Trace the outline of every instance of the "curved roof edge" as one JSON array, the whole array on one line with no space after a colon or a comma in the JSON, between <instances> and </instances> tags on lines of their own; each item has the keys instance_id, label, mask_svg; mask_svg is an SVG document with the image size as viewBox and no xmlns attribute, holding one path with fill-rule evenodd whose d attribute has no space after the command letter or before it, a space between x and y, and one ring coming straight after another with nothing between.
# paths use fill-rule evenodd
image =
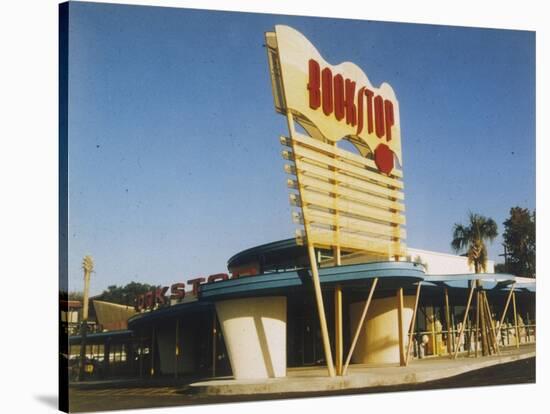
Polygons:
<instances>
[{"instance_id":1,"label":"curved roof edge","mask_svg":"<svg viewBox=\"0 0 550 414\"><path fill-rule=\"evenodd\" d=\"M526 281L524 277L501 273L482 273L480 274L462 274L440 275L425 275L424 279L424 283L436 286L444 286L449 288L464 289L469 288L469 282L473 280L477 280L481 281L483 287L487 289L510 290L513 284L515 289L531 292L536 292L536 282L534 278L532 281Z\"/></svg>"},{"instance_id":2,"label":"curved roof edge","mask_svg":"<svg viewBox=\"0 0 550 414\"><path fill-rule=\"evenodd\" d=\"M421 263L386 261L384 262L376 262L319 268L320 280L322 284L369 281L379 277L379 287L394 285L396 281L407 279L412 283L424 280L425 270ZM212 300L229 296L261 294L281 289L303 287L309 284L311 277L310 270L305 268L286 272L276 272L225 280L210 284L204 284L199 287L199 298Z\"/></svg>"},{"instance_id":3,"label":"curved roof edge","mask_svg":"<svg viewBox=\"0 0 550 414\"><path fill-rule=\"evenodd\" d=\"M368 287L373 278L379 277L379 288L386 289L402 286L404 282L412 285L420 281L424 286L445 287L453 289L468 289L470 280L481 280L484 289L500 292L508 292L514 284L515 291L533 294L536 290L536 280L526 281L525 278L507 274L463 274L441 275L426 275L424 267L419 263L387 261L319 268L320 282L325 286L335 283L348 283L354 286L363 286ZM141 324L167 317L173 317L183 313L199 311L213 306L213 301L231 298L278 293L279 294L292 289L304 287L310 283L311 275L309 269L305 268L286 272L277 272L220 281L199 286L199 301L182 303L135 315L127 321L130 329L134 328Z\"/></svg>"},{"instance_id":4,"label":"curved roof edge","mask_svg":"<svg viewBox=\"0 0 550 414\"><path fill-rule=\"evenodd\" d=\"M235 254L228 259L227 264L228 268L231 267L234 262L244 259L248 255L258 255L279 250L287 249L292 248L301 248L304 246L299 246L296 242L296 238L289 238L291 239L286 239L267 243L252 247L241 251Z\"/></svg>"}]
</instances>

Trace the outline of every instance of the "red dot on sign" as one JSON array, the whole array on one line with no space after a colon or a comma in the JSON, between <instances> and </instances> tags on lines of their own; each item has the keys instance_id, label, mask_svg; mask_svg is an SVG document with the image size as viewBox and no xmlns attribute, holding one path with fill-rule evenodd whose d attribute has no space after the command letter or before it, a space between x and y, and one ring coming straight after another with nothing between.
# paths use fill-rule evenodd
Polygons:
<instances>
[{"instance_id":1,"label":"red dot on sign","mask_svg":"<svg viewBox=\"0 0 550 414\"><path fill-rule=\"evenodd\" d=\"M383 144L379 144L374 152L374 157L375 163L378 168L380 172L388 174L393 170L394 164L394 155L391 149L387 145Z\"/></svg>"}]
</instances>

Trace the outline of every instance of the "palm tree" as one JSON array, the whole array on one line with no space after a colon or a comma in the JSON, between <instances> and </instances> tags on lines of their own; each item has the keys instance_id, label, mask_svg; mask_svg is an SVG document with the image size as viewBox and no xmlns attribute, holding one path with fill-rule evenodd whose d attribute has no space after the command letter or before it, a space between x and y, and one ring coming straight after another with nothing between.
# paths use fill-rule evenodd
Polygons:
<instances>
[{"instance_id":1,"label":"palm tree","mask_svg":"<svg viewBox=\"0 0 550 414\"><path fill-rule=\"evenodd\" d=\"M453 235L453 239L451 243L452 247L457 253L465 249L467 254L469 265L474 265L475 273L479 273L481 270L486 271L487 253L485 242L486 240L493 241L498 234L497 226L494 220L475 213L469 212L468 217L469 222L468 225L458 224L454 224Z\"/></svg>"}]
</instances>

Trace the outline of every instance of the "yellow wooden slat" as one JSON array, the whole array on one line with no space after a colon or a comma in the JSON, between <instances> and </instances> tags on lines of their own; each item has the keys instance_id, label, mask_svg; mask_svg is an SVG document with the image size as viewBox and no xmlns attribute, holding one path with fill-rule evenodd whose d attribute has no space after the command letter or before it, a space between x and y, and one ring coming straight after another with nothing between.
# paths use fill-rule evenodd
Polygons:
<instances>
[{"instance_id":1,"label":"yellow wooden slat","mask_svg":"<svg viewBox=\"0 0 550 414\"><path fill-rule=\"evenodd\" d=\"M372 222L348 217L341 214L337 216L334 214L323 211L316 210L305 207L303 209L303 214L308 222L313 223L319 223L327 225L335 226L337 225L341 227L352 231L357 230L370 233L377 235L389 237L396 237L402 239L406 239L406 230L400 226L396 226L376 223Z\"/></svg>"},{"instance_id":2,"label":"yellow wooden slat","mask_svg":"<svg viewBox=\"0 0 550 414\"><path fill-rule=\"evenodd\" d=\"M301 188L300 193L301 202L302 206L306 206L310 204L347 213L391 223L398 224L405 224L405 216L401 214L389 212L375 207L370 207L349 201L332 197Z\"/></svg>"},{"instance_id":3,"label":"yellow wooden slat","mask_svg":"<svg viewBox=\"0 0 550 414\"><path fill-rule=\"evenodd\" d=\"M353 177L337 172L331 171L305 160L295 160L296 169L298 174L314 175L320 177L333 180L340 184L355 190L368 192L382 197L393 198L400 200L404 200L404 195L402 191L395 189L391 189L386 186L373 183Z\"/></svg>"},{"instance_id":4,"label":"yellow wooden slat","mask_svg":"<svg viewBox=\"0 0 550 414\"><path fill-rule=\"evenodd\" d=\"M330 157L326 155L299 145L294 145L293 150L295 159L306 158L334 168L342 172L364 179L384 184L401 189L404 187L403 182L399 180L362 168L350 164Z\"/></svg>"},{"instance_id":5,"label":"yellow wooden slat","mask_svg":"<svg viewBox=\"0 0 550 414\"><path fill-rule=\"evenodd\" d=\"M338 245L344 248L354 249L364 251L382 254L391 257L397 255L405 255L405 246L403 243L395 242L383 242L379 240L349 234L341 232L338 235L334 232L326 231L322 229L310 228L308 232L308 242L323 246L333 246Z\"/></svg>"},{"instance_id":6,"label":"yellow wooden slat","mask_svg":"<svg viewBox=\"0 0 550 414\"><path fill-rule=\"evenodd\" d=\"M378 169L374 161L362 156L339 148L308 136L297 133L293 137L294 141L321 151L327 155L333 155L342 161L347 161L367 167L377 171ZM395 169L391 172L391 176L399 177L403 177L402 171ZM290 144L292 143L290 139L286 137L282 137Z\"/></svg>"},{"instance_id":7,"label":"yellow wooden slat","mask_svg":"<svg viewBox=\"0 0 550 414\"><path fill-rule=\"evenodd\" d=\"M402 204L391 200L373 196L356 190L350 189L340 185L335 185L317 178L304 175L300 176L300 184L303 186L321 191L337 194L339 197L362 203L364 203L378 207L392 209L399 211L404 211L406 207Z\"/></svg>"}]
</instances>

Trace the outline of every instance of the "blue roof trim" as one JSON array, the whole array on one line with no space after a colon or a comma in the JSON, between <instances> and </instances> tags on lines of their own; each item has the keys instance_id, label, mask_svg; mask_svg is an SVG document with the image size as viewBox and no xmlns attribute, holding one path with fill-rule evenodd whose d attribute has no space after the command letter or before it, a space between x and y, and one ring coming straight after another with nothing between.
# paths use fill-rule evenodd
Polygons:
<instances>
[{"instance_id":1,"label":"blue roof trim","mask_svg":"<svg viewBox=\"0 0 550 414\"><path fill-rule=\"evenodd\" d=\"M257 294L272 290L305 286L311 277L309 268L299 270L250 276L201 285L199 289L199 299L214 299L225 296ZM320 280L322 284L351 282L379 278L408 279L412 282L422 281L424 277L424 267L420 264L408 262L377 262L329 267L319 269ZM378 284L383 288L383 280Z\"/></svg>"},{"instance_id":2,"label":"blue roof trim","mask_svg":"<svg viewBox=\"0 0 550 414\"><path fill-rule=\"evenodd\" d=\"M186 302L164 307L148 312L140 313L131 317L128 321L128 327L133 329L135 325L145 321L149 322L156 319L169 317L173 316L177 316L182 313L193 312L211 307L212 303L205 301L193 301L191 302Z\"/></svg>"},{"instance_id":3,"label":"blue roof trim","mask_svg":"<svg viewBox=\"0 0 550 414\"><path fill-rule=\"evenodd\" d=\"M358 264L319 268L320 278L321 283L326 286L333 283L354 284L364 281L366 286L370 280L379 277L378 289L393 288L407 283L412 284L420 281L424 287L445 287L453 289L468 289L470 280L481 280L484 289L500 292L505 292L510 290L512 284L516 282L515 291L528 293L535 292L535 283L516 283L518 277L507 274L465 274L443 275L426 275L424 267L419 263L387 261ZM277 293L284 294L294 288L302 288L310 284L311 272L305 268L286 272L279 272L249 276L221 281L200 285L198 301L182 303L135 315L128 322L129 328L134 328L139 324L206 309L213 306L214 301L229 298Z\"/></svg>"},{"instance_id":4,"label":"blue roof trim","mask_svg":"<svg viewBox=\"0 0 550 414\"><path fill-rule=\"evenodd\" d=\"M280 250L291 249L300 249L305 250L306 248L302 246L296 244L296 238L291 238L267 243L250 248L237 253L228 259L227 264L228 268L230 267L237 261L251 260L256 256L263 254L270 253Z\"/></svg>"},{"instance_id":5,"label":"blue roof trim","mask_svg":"<svg viewBox=\"0 0 550 414\"><path fill-rule=\"evenodd\" d=\"M535 292L536 290L534 281L532 283L517 283L518 277L510 274L505 274L483 273L481 274L466 274L444 275L426 275L423 285L428 286L437 286L458 289L465 289L469 288L469 281L476 280L480 280L484 289L493 290L500 290L507 291L511 289L511 285L515 284L515 290L519 290L527 292Z\"/></svg>"},{"instance_id":6,"label":"blue roof trim","mask_svg":"<svg viewBox=\"0 0 550 414\"><path fill-rule=\"evenodd\" d=\"M113 338L131 337L133 334L133 330L119 330L115 331L110 331L94 333L90 333L86 335L87 340L93 341L94 339ZM74 336L69 336L69 343L81 343L81 335L76 335Z\"/></svg>"}]
</instances>

